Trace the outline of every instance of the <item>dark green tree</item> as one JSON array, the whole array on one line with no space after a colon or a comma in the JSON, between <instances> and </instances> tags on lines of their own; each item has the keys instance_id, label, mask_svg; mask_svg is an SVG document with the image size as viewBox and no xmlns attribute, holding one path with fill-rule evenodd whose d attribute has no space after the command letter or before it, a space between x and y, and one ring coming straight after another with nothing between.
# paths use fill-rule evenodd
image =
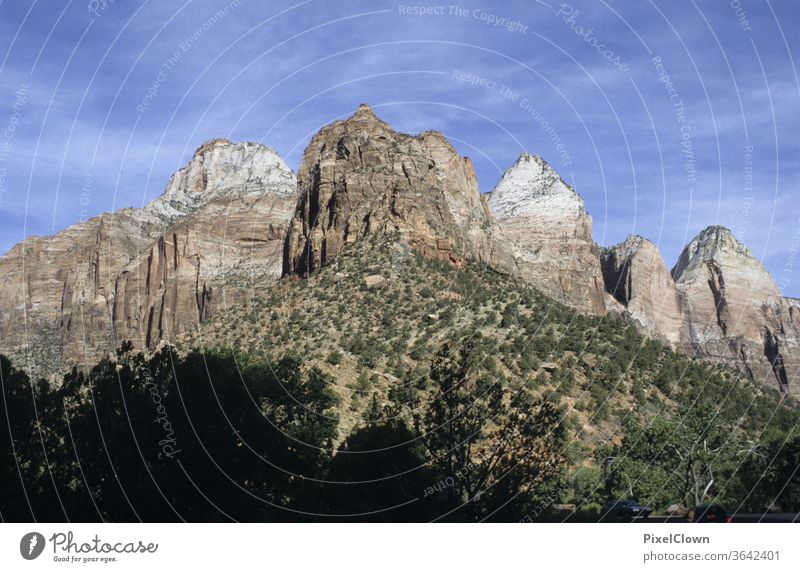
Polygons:
<instances>
[{"instance_id":1,"label":"dark green tree","mask_svg":"<svg viewBox=\"0 0 800 572\"><path fill-rule=\"evenodd\" d=\"M549 403L536 400L525 390L512 394L501 374L488 374L485 365L487 354L475 348L478 343L470 337L457 351L445 346L437 355L431 367L430 377L436 390L426 406L415 415L415 426L430 456L432 467L446 485L442 493L455 519L475 520L489 518L506 520L520 517L545 489L559 478L564 464L563 447L564 434L558 411Z\"/></svg>"}]
</instances>

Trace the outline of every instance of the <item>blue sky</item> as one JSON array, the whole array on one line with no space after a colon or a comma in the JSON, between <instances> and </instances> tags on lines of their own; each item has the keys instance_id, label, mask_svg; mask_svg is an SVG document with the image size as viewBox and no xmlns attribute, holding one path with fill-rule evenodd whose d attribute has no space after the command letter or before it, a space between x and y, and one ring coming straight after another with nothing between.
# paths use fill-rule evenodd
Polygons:
<instances>
[{"instance_id":1,"label":"blue sky","mask_svg":"<svg viewBox=\"0 0 800 572\"><path fill-rule=\"evenodd\" d=\"M636 232L656 242L670 267L687 241L708 224L727 225L769 268L786 295L800 296L800 203L797 192L800 181L800 85L795 59L800 63L800 17L793 0L641 0L465 2L450 4L347 0L278 1L228 0L73 2L0 0L0 253L29 235L52 233L100 212L147 203L162 192L171 173L184 164L203 141L216 137L257 141L273 146L295 170L309 137L325 123L348 115L363 101L399 130L413 133L432 128L444 132L462 153L474 159L482 191L489 191L523 150L543 156L583 196L594 219L595 240L609 246Z\"/></svg>"}]
</instances>

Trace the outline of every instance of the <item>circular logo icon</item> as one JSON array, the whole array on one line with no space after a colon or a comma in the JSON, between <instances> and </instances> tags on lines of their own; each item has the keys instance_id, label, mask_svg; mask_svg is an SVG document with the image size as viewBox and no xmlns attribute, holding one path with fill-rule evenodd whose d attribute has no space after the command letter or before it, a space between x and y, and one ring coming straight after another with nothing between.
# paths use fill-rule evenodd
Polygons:
<instances>
[{"instance_id":1,"label":"circular logo icon","mask_svg":"<svg viewBox=\"0 0 800 572\"><path fill-rule=\"evenodd\" d=\"M23 536L20 542L20 552L23 558L27 560L33 560L40 556L45 547L45 538L41 533L35 532L30 532Z\"/></svg>"}]
</instances>

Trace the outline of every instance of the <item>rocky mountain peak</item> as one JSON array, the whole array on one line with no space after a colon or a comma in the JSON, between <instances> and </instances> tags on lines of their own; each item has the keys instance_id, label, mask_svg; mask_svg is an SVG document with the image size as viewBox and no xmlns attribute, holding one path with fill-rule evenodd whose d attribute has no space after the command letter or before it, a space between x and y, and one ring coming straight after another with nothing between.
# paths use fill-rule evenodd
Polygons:
<instances>
[{"instance_id":1,"label":"rocky mountain peak","mask_svg":"<svg viewBox=\"0 0 800 572\"><path fill-rule=\"evenodd\" d=\"M582 198L540 157L523 153L512 167L507 170L489 197L487 203L500 228L513 242L517 249L517 262L523 277L554 298L580 310L598 314L606 313L605 293L599 257L592 235L592 222Z\"/></svg>"},{"instance_id":2,"label":"rocky mountain peak","mask_svg":"<svg viewBox=\"0 0 800 572\"><path fill-rule=\"evenodd\" d=\"M708 279L708 273L719 275L725 284L748 291L751 298L763 299L781 297L778 289L770 274L759 260L755 258L751 251L735 237L730 230L722 226L715 225L702 230L683 250L671 274L678 284Z\"/></svg>"},{"instance_id":3,"label":"rocky mountain peak","mask_svg":"<svg viewBox=\"0 0 800 572\"><path fill-rule=\"evenodd\" d=\"M124 209L77 224L51 237L30 238L0 259L0 351L15 357L34 347L33 361L51 371L113 352L118 341L131 339L137 348L148 348L187 332L218 312L245 301L251 289L289 274L305 276L333 260L349 245L369 235L382 235L422 254L460 267L476 260L524 280L552 298L586 314L618 314L679 351L742 365L753 379L776 378L782 390L797 393L794 382L800 362L800 301L783 299L768 271L728 229L716 225L703 230L686 246L671 274L654 243L635 234L609 249L599 249L592 238L592 220L581 197L543 158L525 153L506 171L491 194L480 195L472 161L461 156L442 133L430 130L413 136L396 131L364 104L350 117L322 127L306 148L297 178L273 149L254 143L215 139L200 145L187 164L171 177L164 193L143 209Z\"/></svg>"},{"instance_id":4,"label":"rocky mountain peak","mask_svg":"<svg viewBox=\"0 0 800 572\"><path fill-rule=\"evenodd\" d=\"M789 391L791 372L786 369L796 363L798 328L791 305L784 300L770 274L749 249L736 239L729 229L719 226L712 226L703 230L685 247L672 273L683 299L686 318L685 349L702 356L736 362L755 379L766 380L775 377L783 391Z\"/></svg>"},{"instance_id":5,"label":"rocky mountain peak","mask_svg":"<svg viewBox=\"0 0 800 572\"><path fill-rule=\"evenodd\" d=\"M612 261L618 266L625 263L630 263L633 259L663 268L664 272L671 282L671 277L667 269L658 247L650 240L640 235L630 234L622 242L607 248L602 249L604 261ZM613 294L614 285L607 280L606 285L609 290L609 292ZM626 303L624 300L619 301Z\"/></svg>"},{"instance_id":6,"label":"rocky mountain peak","mask_svg":"<svg viewBox=\"0 0 800 572\"><path fill-rule=\"evenodd\" d=\"M235 144L231 140L224 138L215 138L204 143L199 147L198 147L193 156L194 157L201 155L210 150L216 147L222 147Z\"/></svg>"},{"instance_id":7,"label":"rocky mountain peak","mask_svg":"<svg viewBox=\"0 0 800 572\"><path fill-rule=\"evenodd\" d=\"M646 238L636 235L629 235L623 242L604 250L602 256L602 268L606 290L618 302L626 308L627 315L636 322L640 330L652 337L659 339L673 347L678 347L681 341L683 321L681 297L667 269L663 259L656 245Z\"/></svg>"},{"instance_id":8,"label":"rocky mountain peak","mask_svg":"<svg viewBox=\"0 0 800 572\"><path fill-rule=\"evenodd\" d=\"M281 274L283 241L295 202L295 176L273 149L256 143L237 143L217 138L200 146L188 163L171 177L164 193L144 208L128 208L74 225L53 236L29 240L0 259L0 352L17 357L33 347L35 365L53 373L70 364L90 363L115 350L122 340L132 340L136 348L147 348L191 328L215 312L244 300L252 285L277 279ZM26 332L17 327L25 318L25 308L36 307L35 317L27 320Z\"/></svg>"},{"instance_id":9,"label":"rocky mountain peak","mask_svg":"<svg viewBox=\"0 0 800 572\"><path fill-rule=\"evenodd\" d=\"M371 106L365 103L361 103L353 115L352 119L367 121L371 120L380 121L375 114Z\"/></svg>"},{"instance_id":10,"label":"rocky mountain peak","mask_svg":"<svg viewBox=\"0 0 800 572\"><path fill-rule=\"evenodd\" d=\"M248 142L234 143L226 139L215 139L200 145L187 165L179 170L171 177L164 193L146 207L146 211L170 222L192 213L204 202L221 197L254 196L265 192L287 198L295 193L295 177L291 170L273 148L256 143Z\"/></svg>"},{"instance_id":11,"label":"rocky mountain peak","mask_svg":"<svg viewBox=\"0 0 800 572\"><path fill-rule=\"evenodd\" d=\"M692 260L699 256L701 260L711 260L727 252L734 252L741 256L751 258L753 257L748 248L739 242L728 228L718 225L712 225L699 232L685 247L678 262L673 270L673 274L677 279Z\"/></svg>"},{"instance_id":12,"label":"rocky mountain peak","mask_svg":"<svg viewBox=\"0 0 800 572\"><path fill-rule=\"evenodd\" d=\"M493 214L499 219L534 214L539 217L546 216L560 217L569 216L583 216L587 214L583 200L558 174L543 158L523 152L512 167L507 170L493 191L489 201Z\"/></svg>"},{"instance_id":13,"label":"rocky mountain peak","mask_svg":"<svg viewBox=\"0 0 800 572\"><path fill-rule=\"evenodd\" d=\"M624 252L637 252L645 249L649 250L653 249L658 250L654 243L641 235L629 234L623 242L613 247L619 251Z\"/></svg>"},{"instance_id":14,"label":"rocky mountain peak","mask_svg":"<svg viewBox=\"0 0 800 572\"><path fill-rule=\"evenodd\" d=\"M351 118L324 126L312 139L304 154L298 177L298 205L287 239L285 272L305 275L334 259L346 245L372 233L398 235L425 255L458 264L467 259L487 260L495 257L495 249L489 236L490 216L481 199L472 162L458 154L442 134L430 131L414 136L398 132L376 117L370 107L362 104Z\"/></svg>"},{"instance_id":15,"label":"rocky mountain peak","mask_svg":"<svg viewBox=\"0 0 800 572\"><path fill-rule=\"evenodd\" d=\"M338 126L343 126L347 132L364 136L368 136L369 134L376 135L380 132L386 131L390 132L394 131L390 125L378 117L372 108L369 104L362 103L351 116L343 120L336 121L328 125L323 127L321 131Z\"/></svg>"}]
</instances>

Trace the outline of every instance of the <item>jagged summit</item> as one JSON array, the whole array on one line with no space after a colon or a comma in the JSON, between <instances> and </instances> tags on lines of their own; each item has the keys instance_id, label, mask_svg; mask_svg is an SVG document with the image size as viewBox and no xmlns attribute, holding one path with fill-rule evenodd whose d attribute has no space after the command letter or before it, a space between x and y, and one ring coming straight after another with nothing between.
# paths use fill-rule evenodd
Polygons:
<instances>
[{"instance_id":1,"label":"jagged summit","mask_svg":"<svg viewBox=\"0 0 800 572\"><path fill-rule=\"evenodd\" d=\"M752 258L752 254L746 246L739 242L730 229L720 225L711 225L702 230L686 245L678 262L675 268L679 270L683 269L682 263L688 261L699 254L706 258L714 257L720 252L727 250L732 250L736 251L742 255ZM679 271L674 274L677 276L681 273Z\"/></svg>"},{"instance_id":2,"label":"jagged summit","mask_svg":"<svg viewBox=\"0 0 800 572\"><path fill-rule=\"evenodd\" d=\"M441 133L427 132L414 136L398 132L376 117L369 106L361 105L351 118L324 126L312 139L303 156L298 176L298 204L287 238L284 268L286 273L305 275L333 260L347 245L366 235L377 234L399 235L424 255L460 265L465 259L497 260L497 247L489 235L490 216L481 199L472 162L467 158L461 157Z\"/></svg>"},{"instance_id":3,"label":"jagged summit","mask_svg":"<svg viewBox=\"0 0 800 572\"><path fill-rule=\"evenodd\" d=\"M196 157L199 155L201 155L212 148L226 146L235 144L231 140L224 138L215 138L205 142L198 147L192 157Z\"/></svg>"},{"instance_id":4,"label":"jagged summit","mask_svg":"<svg viewBox=\"0 0 800 572\"><path fill-rule=\"evenodd\" d=\"M510 217L531 215L560 217L567 216L582 216L587 214L584 201L558 174L543 158L523 152L514 165L507 169L492 193L489 201L493 214L499 219Z\"/></svg>"},{"instance_id":5,"label":"jagged summit","mask_svg":"<svg viewBox=\"0 0 800 572\"><path fill-rule=\"evenodd\" d=\"M56 373L67 364L92 362L111 352L124 340L132 340L137 348L146 348L188 329L226 305L240 302L253 282L278 279L281 271L283 238L295 201L295 176L273 149L256 143L237 143L217 138L200 146L188 163L171 177L164 193L143 208L128 208L95 217L51 236L25 240L0 260L0 352L15 356L33 347L31 360L37 372ZM36 308L26 322L25 308ZM25 320L27 332L18 327Z\"/></svg>"},{"instance_id":6,"label":"jagged summit","mask_svg":"<svg viewBox=\"0 0 800 572\"><path fill-rule=\"evenodd\" d=\"M702 230L683 250L671 273L676 283L689 282L704 277L708 269L715 269L720 273L731 273L740 278L736 281L727 283L733 287L750 289L752 298L781 297L777 287L769 273L763 265L752 253L749 248L739 241L728 228L718 225L713 225Z\"/></svg>"},{"instance_id":7,"label":"jagged summit","mask_svg":"<svg viewBox=\"0 0 800 572\"><path fill-rule=\"evenodd\" d=\"M351 118L355 119L359 119L363 120L368 119L378 119L371 106L365 103L361 103Z\"/></svg>"},{"instance_id":8,"label":"jagged summit","mask_svg":"<svg viewBox=\"0 0 800 572\"><path fill-rule=\"evenodd\" d=\"M648 246L651 245L656 248L655 244L644 236L637 234L628 234L624 240L610 246L597 245L602 256L605 256L611 253L635 253Z\"/></svg>"},{"instance_id":9,"label":"jagged summit","mask_svg":"<svg viewBox=\"0 0 800 572\"><path fill-rule=\"evenodd\" d=\"M638 234L628 234L624 240L617 244L619 245L629 243L639 243L643 241L650 241L645 237Z\"/></svg>"},{"instance_id":10,"label":"jagged summit","mask_svg":"<svg viewBox=\"0 0 800 572\"><path fill-rule=\"evenodd\" d=\"M654 338L659 339L673 347L680 346L683 325L682 304L680 295L655 244L651 241L639 235L629 235L623 242L603 250L602 257L602 266L605 285L607 292L626 309L627 315L635 321L641 331Z\"/></svg>"},{"instance_id":11,"label":"jagged summit","mask_svg":"<svg viewBox=\"0 0 800 572\"><path fill-rule=\"evenodd\" d=\"M295 179L291 170L275 150L262 144L250 142L234 143L226 139L214 139L200 146L187 165L172 175L163 194L144 208L148 214L154 214L168 221L172 221L192 213L205 201L223 196L230 197L268 193L284 197L291 197L295 191Z\"/></svg>"},{"instance_id":12,"label":"jagged summit","mask_svg":"<svg viewBox=\"0 0 800 572\"><path fill-rule=\"evenodd\" d=\"M517 263L523 277L554 298L585 312L603 315L606 311L605 292L598 253L592 237L592 222L582 198L540 157L523 153L512 167L507 170L488 198L487 203L502 232L512 240L516 248Z\"/></svg>"},{"instance_id":13,"label":"jagged summit","mask_svg":"<svg viewBox=\"0 0 800 572\"><path fill-rule=\"evenodd\" d=\"M385 136L387 131L393 136L423 140L436 140L456 153L455 149L443 133L435 130L427 130L415 135L400 132L395 129L387 122L379 117L370 105L362 103L351 116L341 120L335 121L323 127L318 134L343 125L350 132L359 132L366 136Z\"/></svg>"},{"instance_id":14,"label":"jagged summit","mask_svg":"<svg viewBox=\"0 0 800 572\"><path fill-rule=\"evenodd\" d=\"M338 125L346 125L349 130L368 132L375 132L387 130L394 131L392 127L385 121L379 118L371 106L362 102L352 115L344 119L335 121L323 127L320 131Z\"/></svg>"}]
</instances>

